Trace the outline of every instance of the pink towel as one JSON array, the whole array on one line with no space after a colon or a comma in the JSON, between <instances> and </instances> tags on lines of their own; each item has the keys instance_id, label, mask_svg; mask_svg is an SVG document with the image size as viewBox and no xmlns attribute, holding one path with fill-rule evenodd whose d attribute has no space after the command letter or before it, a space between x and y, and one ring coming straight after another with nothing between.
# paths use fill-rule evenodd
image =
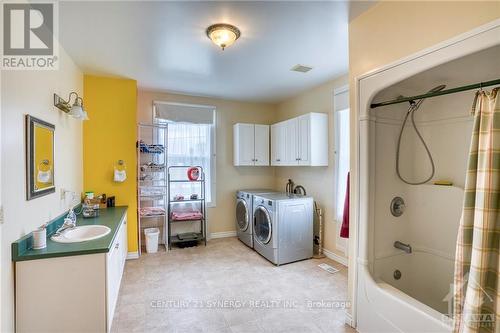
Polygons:
<instances>
[{"instance_id":1,"label":"pink towel","mask_svg":"<svg viewBox=\"0 0 500 333\"><path fill-rule=\"evenodd\" d=\"M344 204L343 217L342 224L340 232L340 237L345 238L349 238L349 196L350 188L349 183L350 173L348 173L347 178L347 185L345 199Z\"/></svg>"},{"instance_id":2,"label":"pink towel","mask_svg":"<svg viewBox=\"0 0 500 333\"><path fill-rule=\"evenodd\" d=\"M172 212L172 220L180 221L187 220L193 220L200 219L204 216L200 213L202 212L190 211L192 212Z\"/></svg>"}]
</instances>

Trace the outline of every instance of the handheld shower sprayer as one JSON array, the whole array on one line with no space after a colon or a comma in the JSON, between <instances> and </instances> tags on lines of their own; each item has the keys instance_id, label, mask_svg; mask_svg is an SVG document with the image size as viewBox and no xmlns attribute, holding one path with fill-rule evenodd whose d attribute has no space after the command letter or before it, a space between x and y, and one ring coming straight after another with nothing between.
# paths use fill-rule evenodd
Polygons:
<instances>
[{"instance_id":1,"label":"handheld shower sprayer","mask_svg":"<svg viewBox=\"0 0 500 333\"><path fill-rule=\"evenodd\" d=\"M435 166L433 158L429 149L426 143L416 125L414 117L415 112L418 110L425 99L424 98L416 101L410 101L410 106L404 119L399 136L397 145L396 160L396 173L400 180L407 184L412 185L418 185L426 183L431 180L435 173ZM428 157L431 165L431 173L425 180L421 181L413 182L406 179L401 175L400 170L400 151L402 138L403 134L408 118L411 114L411 122L414 129L418 137L426 151ZM440 85L435 87L428 91L429 93L436 92L443 90L447 85Z\"/></svg>"}]
</instances>

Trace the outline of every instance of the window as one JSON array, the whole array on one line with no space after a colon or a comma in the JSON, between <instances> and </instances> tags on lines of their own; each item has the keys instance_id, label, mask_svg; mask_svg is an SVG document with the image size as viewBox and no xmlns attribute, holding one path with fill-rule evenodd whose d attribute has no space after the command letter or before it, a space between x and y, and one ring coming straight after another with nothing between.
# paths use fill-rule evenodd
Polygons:
<instances>
[{"instance_id":1,"label":"window","mask_svg":"<svg viewBox=\"0 0 500 333\"><path fill-rule=\"evenodd\" d=\"M168 124L168 129L167 166L174 166L182 165L191 166L202 166L205 174L205 199L209 207L214 207L216 202L215 189L215 108L208 106L191 105L175 103L159 102L155 102L155 122L163 124ZM172 184L171 195L182 195L187 198L194 193L198 193L199 185L187 183L177 183ZM187 175L183 174L175 175L171 175L176 179L185 179ZM185 172L185 170L179 170L179 172Z\"/></svg>"},{"instance_id":2,"label":"window","mask_svg":"<svg viewBox=\"0 0 500 333\"><path fill-rule=\"evenodd\" d=\"M334 217L336 224L336 245L337 249L342 251L347 255L347 241L340 237L340 229L342 224L344 209L344 204L346 193L347 178L350 167L350 132L349 109L349 92L347 86L334 91L334 128L335 142L334 187L335 198L334 207Z\"/></svg>"}]
</instances>

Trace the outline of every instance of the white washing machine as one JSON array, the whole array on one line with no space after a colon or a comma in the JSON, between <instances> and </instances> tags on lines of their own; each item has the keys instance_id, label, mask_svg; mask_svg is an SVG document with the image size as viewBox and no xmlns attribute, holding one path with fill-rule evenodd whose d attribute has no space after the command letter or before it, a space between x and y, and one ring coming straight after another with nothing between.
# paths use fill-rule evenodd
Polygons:
<instances>
[{"instance_id":1,"label":"white washing machine","mask_svg":"<svg viewBox=\"0 0 500 333\"><path fill-rule=\"evenodd\" d=\"M256 194L272 193L277 191L266 189L248 189L246 190L241 190L237 191L236 198L236 225L237 235L240 241L241 241L249 247L253 248L253 199Z\"/></svg>"},{"instance_id":2,"label":"white washing machine","mask_svg":"<svg viewBox=\"0 0 500 333\"><path fill-rule=\"evenodd\" d=\"M264 194L254 195L253 214L254 218L253 223L254 249L267 259L276 265L280 265L313 257L313 197L298 195L290 195L282 193L272 193L270 194Z\"/></svg>"}]
</instances>

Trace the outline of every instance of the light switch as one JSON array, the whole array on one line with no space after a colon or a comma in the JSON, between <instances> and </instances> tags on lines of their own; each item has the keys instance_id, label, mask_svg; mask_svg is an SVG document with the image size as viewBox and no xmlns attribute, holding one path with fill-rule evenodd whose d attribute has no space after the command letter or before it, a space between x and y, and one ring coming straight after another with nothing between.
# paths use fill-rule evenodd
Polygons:
<instances>
[{"instance_id":1,"label":"light switch","mask_svg":"<svg viewBox=\"0 0 500 333\"><path fill-rule=\"evenodd\" d=\"M4 222L4 214L3 205L1 205L0 208L0 224L3 224Z\"/></svg>"}]
</instances>

